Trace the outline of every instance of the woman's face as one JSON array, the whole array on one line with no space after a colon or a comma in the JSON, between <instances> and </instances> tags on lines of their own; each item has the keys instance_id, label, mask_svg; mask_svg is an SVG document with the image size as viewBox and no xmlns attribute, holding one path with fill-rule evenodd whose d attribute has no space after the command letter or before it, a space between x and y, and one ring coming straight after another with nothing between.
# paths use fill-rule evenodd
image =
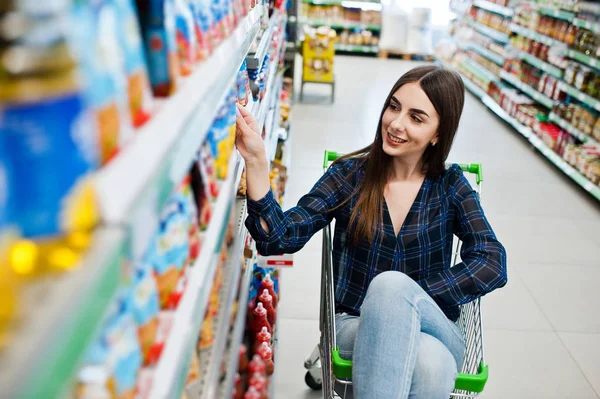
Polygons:
<instances>
[{"instance_id":1,"label":"woman's face","mask_svg":"<svg viewBox=\"0 0 600 399\"><path fill-rule=\"evenodd\" d=\"M433 105L418 83L409 83L398 89L393 95L383 115L382 122L383 151L387 154L394 157L413 157L420 159L427 147L438 140L437 132L439 124L439 117Z\"/></svg>"}]
</instances>

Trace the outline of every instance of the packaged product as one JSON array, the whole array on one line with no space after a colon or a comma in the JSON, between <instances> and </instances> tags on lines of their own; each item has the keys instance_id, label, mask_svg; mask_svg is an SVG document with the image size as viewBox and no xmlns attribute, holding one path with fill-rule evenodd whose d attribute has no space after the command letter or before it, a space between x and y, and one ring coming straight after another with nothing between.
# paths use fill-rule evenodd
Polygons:
<instances>
[{"instance_id":1,"label":"packaged product","mask_svg":"<svg viewBox=\"0 0 600 399\"><path fill-rule=\"evenodd\" d=\"M213 148L217 147L213 143L213 137L210 129L209 131L207 139L200 149L197 163L202 177L202 181L206 184L211 201L215 201L219 193L219 187L215 162L213 155Z\"/></svg>"},{"instance_id":2,"label":"packaged product","mask_svg":"<svg viewBox=\"0 0 600 399\"><path fill-rule=\"evenodd\" d=\"M188 373L186 383L186 385L188 385L195 381L199 379L200 375L200 369L198 356L196 351L192 351Z\"/></svg>"},{"instance_id":3,"label":"packaged product","mask_svg":"<svg viewBox=\"0 0 600 399\"><path fill-rule=\"evenodd\" d=\"M150 396L153 380L154 380L155 368L151 367L143 367L138 374L138 378L136 386L136 392L135 399L148 399Z\"/></svg>"},{"instance_id":4,"label":"packaged product","mask_svg":"<svg viewBox=\"0 0 600 399\"><path fill-rule=\"evenodd\" d=\"M159 96L169 96L177 90L177 81L180 73L175 26L175 13L174 0L137 0L136 3L138 8L139 20L143 37L151 84L154 95Z\"/></svg>"},{"instance_id":5,"label":"packaged product","mask_svg":"<svg viewBox=\"0 0 600 399\"><path fill-rule=\"evenodd\" d=\"M155 338L155 341L150 349L148 357L148 363L153 364L157 363L160 358L162 351L167 340L169 336L173 325L174 317L174 312L170 311L160 311L158 317L158 326Z\"/></svg>"},{"instance_id":6,"label":"packaged product","mask_svg":"<svg viewBox=\"0 0 600 399\"><path fill-rule=\"evenodd\" d=\"M133 125L136 127L143 125L150 117L152 99L150 85L148 77L143 43L137 17L132 0L114 0L116 7L119 20L117 23L118 34L123 51L129 103L129 108Z\"/></svg>"},{"instance_id":7,"label":"packaged product","mask_svg":"<svg viewBox=\"0 0 600 399\"><path fill-rule=\"evenodd\" d=\"M134 282L126 304L127 308L126 311L130 312L133 316L137 325L138 335L144 361L145 364L150 364L149 359L149 355L150 349L155 341L156 333L158 326L158 316L160 308L158 291L151 267L150 265L142 264L135 268Z\"/></svg>"},{"instance_id":8,"label":"packaged product","mask_svg":"<svg viewBox=\"0 0 600 399\"><path fill-rule=\"evenodd\" d=\"M72 41L78 50L83 68L87 101L92 110L98 130L98 145L101 164L104 164L111 160L133 137L132 121L129 107L128 86L126 71L126 60L129 55L125 53L125 47L121 45L119 26L124 22L121 20L123 9L118 9L114 0L104 0L94 3L78 3L74 8L74 32Z\"/></svg>"},{"instance_id":9,"label":"packaged product","mask_svg":"<svg viewBox=\"0 0 600 399\"><path fill-rule=\"evenodd\" d=\"M109 317L99 338L88 351L85 363L79 373L76 393L77 399L94 399L98 397L123 398L130 398L134 397L136 386L137 376L142 364L142 355L137 336L137 328L132 315L124 311L123 302L117 301L113 314Z\"/></svg>"},{"instance_id":10,"label":"packaged product","mask_svg":"<svg viewBox=\"0 0 600 399\"><path fill-rule=\"evenodd\" d=\"M174 0L175 10L175 20L177 47L177 50L181 75L186 76L191 74L197 55L196 31L194 25L194 16L187 0Z\"/></svg>"},{"instance_id":11,"label":"packaged product","mask_svg":"<svg viewBox=\"0 0 600 399\"><path fill-rule=\"evenodd\" d=\"M99 166L96 133L87 108L84 89L79 78L81 66L77 61L63 26L70 18L67 10L58 11L56 15L37 16L22 10L14 10L12 21L23 25L18 29L0 31L0 38L4 45L0 49L0 100L1 106L0 130L3 174L6 185L2 184L4 220L3 231L9 222L20 234L6 247L6 251L19 251L19 257L11 256L12 268L22 274L38 274L42 269L63 270L70 267L79 260L81 248L74 248L66 237L77 232L88 234L98 221L98 211L88 174ZM37 31L43 25L52 35L50 41L46 36L29 34L29 27ZM19 57L10 57L18 50ZM17 180L26 183L16 184Z\"/></svg>"},{"instance_id":12,"label":"packaged product","mask_svg":"<svg viewBox=\"0 0 600 399\"><path fill-rule=\"evenodd\" d=\"M237 103L241 104L242 106L246 106L248 103L248 99L251 95L246 61L244 60L238 73L236 82L237 94Z\"/></svg>"},{"instance_id":13,"label":"packaged product","mask_svg":"<svg viewBox=\"0 0 600 399\"><path fill-rule=\"evenodd\" d=\"M194 20L194 27L196 39L196 61L200 61L206 59L211 55L212 51L211 41L209 35L209 31L211 24L211 12L209 7L204 6L202 1L196 0L188 0Z\"/></svg>"},{"instance_id":14,"label":"packaged product","mask_svg":"<svg viewBox=\"0 0 600 399\"><path fill-rule=\"evenodd\" d=\"M157 282L161 306L162 310L166 307L170 294L175 290L181 274L189 255L189 235L190 217L185 210L187 201L186 196L182 194L182 189L178 188L176 192L172 194L161 212L159 228L153 239L148 255L147 261L152 265Z\"/></svg>"},{"instance_id":15,"label":"packaged product","mask_svg":"<svg viewBox=\"0 0 600 399\"><path fill-rule=\"evenodd\" d=\"M200 172L199 162L194 162L192 169L190 173L191 179L191 185L196 205L198 210L196 222L197 221L199 232L196 236L198 241L198 245L200 246L200 232L205 231L210 221L212 212L212 206L210 201L211 197L205 175ZM192 239L190 242L190 252L192 249L195 244Z\"/></svg>"}]
</instances>

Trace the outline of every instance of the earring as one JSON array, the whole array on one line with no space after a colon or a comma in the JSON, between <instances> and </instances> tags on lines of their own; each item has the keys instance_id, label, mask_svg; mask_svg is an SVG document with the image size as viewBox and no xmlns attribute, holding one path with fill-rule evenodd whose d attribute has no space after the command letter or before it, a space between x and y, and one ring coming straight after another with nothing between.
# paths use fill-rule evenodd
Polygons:
<instances>
[{"instance_id":1,"label":"earring","mask_svg":"<svg viewBox=\"0 0 600 399\"><path fill-rule=\"evenodd\" d=\"M432 146L435 146L436 144L436 142L431 142Z\"/></svg>"}]
</instances>

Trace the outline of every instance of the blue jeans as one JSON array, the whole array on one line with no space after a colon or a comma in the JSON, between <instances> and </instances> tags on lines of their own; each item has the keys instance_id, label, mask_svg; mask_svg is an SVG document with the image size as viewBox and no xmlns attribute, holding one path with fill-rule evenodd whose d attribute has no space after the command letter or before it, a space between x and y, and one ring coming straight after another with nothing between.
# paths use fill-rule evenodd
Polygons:
<instances>
[{"instance_id":1,"label":"blue jeans","mask_svg":"<svg viewBox=\"0 0 600 399\"><path fill-rule=\"evenodd\" d=\"M448 319L436 303L414 280L402 273L392 271L379 274L371 282L361 308L361 316L336 315L336 339L342 358L353 360L353 387L354 397L361 399L375 398L380 399L448 399L464 359L465 345L462 333L455 323Z\"/></svg>"}]
</instances>

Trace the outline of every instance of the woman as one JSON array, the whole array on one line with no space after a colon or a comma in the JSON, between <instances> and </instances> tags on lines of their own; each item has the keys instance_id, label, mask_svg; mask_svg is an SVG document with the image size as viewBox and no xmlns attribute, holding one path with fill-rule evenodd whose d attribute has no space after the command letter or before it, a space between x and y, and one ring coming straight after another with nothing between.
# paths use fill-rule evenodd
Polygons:
<instances>
[{"instance_id":1,"label":"woman","mask_svg":"<svg viewBox=\"0 0 600 399\"><path fill-rule=\"evenodd\" d=\"M353 360L354 395L358 398L397 398L448 399L463 361L465 346L461 332L455 323L459 315L458 307L505 285L507 281L505 249L497 240L484 214L476 195L458 166L444 167L457 129L464 103L464 84L456 73L432 65L410 70L396 82L386 100L373 143L367 147L341 158L331 166L308 194L301 198L297 206L284 213L274 199L269 186L269 167L256 123L249 112L241 107L237 120L237 147L246 162L248 213L246 224L262 255L297 252L319 230L336 218L333 248L337 341L342 357ZM462 240L461 263L451 267L453 233Z\"/></svg>"}]
</instances>

